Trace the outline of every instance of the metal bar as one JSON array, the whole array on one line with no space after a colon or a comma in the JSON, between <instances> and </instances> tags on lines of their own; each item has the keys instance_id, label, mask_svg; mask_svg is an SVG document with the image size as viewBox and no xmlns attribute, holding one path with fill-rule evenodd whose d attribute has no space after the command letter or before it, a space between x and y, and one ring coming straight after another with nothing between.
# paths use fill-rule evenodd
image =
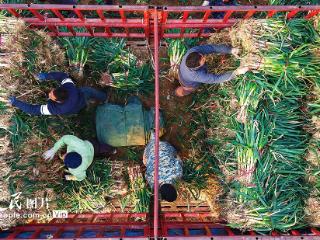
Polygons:
<instances>
[{"instance_id":1,"label":"metal bar","mask_svg":"<svg viewBox=\"0 0 320 240\"><path fill-rule=\"evenodd\" d=\"M72 35L72 36L76 36L77 35L75 31L74 32L73 27L69 26L67 26L68 29ZM58 33L61 35L59 36L63 36L63 32Z\"/></svg>"},{"instance_id":2,"label":"metal bar","mask_svg":"<svg viewBox=\"0 0 320 240\"><path fill-rule=\"evenodd\" d=\"M290 19L294 17L299 11L300 13L300 10L292 10L294 11L290 11L287 16L287 19Z\"/></svg>"},{"instance_id":3,"label":"metal bar","mask_svg":"<svg viewBox=\"0 0 320 240\"><path fill-rule=\"evenodd\" d=\"M258 12L280 11L287 12L295 10L303 11L307 12L308 11L320 10L320 5L312 5L294 6L290 5L284 6L258 6L260 7L243 5L241 6L215 6L214 10L210 11L220 11L224 12L229 10L239 12L247 12L251 10L255 10ZM163 11L166 12L181 12L185 11L200 12L205 12L206 10L210 10L210 7L196 6L166 6ZM115 5L77 5L75 9L82 11L94 11L98 10L109 11L119 11L119 6ZM68 10L73 11L75 6L71 5L45 4L32 4L32 9L42 10L47 9ZM135 5L135 6L128 5L124 5L120 8L126 12L129 11L133 12L135 11L142 12L148 10L148 6ZM24 10L28 10L29 8L27 4L1 4L0 9L5 10L9 8L19 9Z\"/></svg>"},{"instance_id":4,"label":"metal bar","mask_svg":"<svg viewBox=\"0 0 320 240\"><path fill-rule=\"evenodd\" d=\"M34 9L29 9L30 12L40 20L43 21L46 19L36 10Z\"/></svg>"},{"instance_id":5,"label":"metal bar","mask_svg":"<svg viewBox=\"0 0 320 240\"><path fill-rule=\"evenodd\" d=\"M95 34L94 32L94 37L103 37L108 38L112 37L119 38L145 38L145 34L143 33L129 33L128 35L125 33L112 33L112 35L102 32L101 33L97 32ZM74 33L68 32L59 32L59 36L62 37L71 37L76 36L87 37L91 37L92 35L88 32L79 32L72 34ZM54 37L55 36L53 33L49 33L49 35Z\"/></svg>"},{"instance_id":6,"label":"metal bar","mask_svg":"<svg viewBox=\"0 0 320 240\"><path fill-rule=\"evenodd\" d=\"M59 33L56 26L48 26L48 30L49 29L56 35L54 36L59 36Z\"/></svg>"},{"instance_id":7,"label":"metal bar","mask_svg":"<svg viewBox=\"0 0 320 240\"><path fill-rule=\"evenodd\" d=\"M155 80L155 155L154 178L154 238L156 239L158 238L159 216L159 209L158 205L159 199L159 185L158 181L159 173L158 175L159 165L159 110L160 106L159 101L159 40L158 11L156 7L154 10L154 58Z\"/></svg>"},{"instance_id":8,"label":"metal bar","mask_svg":"<svg viewBox=\"0 0 320 240\"><path fill-rule=\"evenodd\" d=\"M227 23L230 17L234 11L227 11L227 12L224 17L223 19L223 23Z\"/></svg>"},{"instance_id":9,"label":"metal bar","mask_svg":"<svg viewBox=\"0 0 320 240\"><path fill-rule=\"evenodd\" d=\"M12 14L12 15L16 17L20 17L20 14L15 11L15 10L11 8L7 8L9 9L5 9Z\"/></svg>"},{"instance_id":10,"label":"metal bar","mask_svg":"<svg viewBox=\"0 0 320 240\"><path fill-rule=\"evenodd\" d=\"M145 28L144 28L147 41L149 42L150 32L150 24L149 11L144 11L144 17L143 21L144 21L143 23L145 24Z\"/></svg>"},{"instance_id":11,"label":"metal bar","mask_svg":"<svg viewBox=\"0 0 320 240\"><path fill-rule=\"evenodd\" d=\"M160 38L161 40L164 36L165 30L166 29L162 26L166 24L168 16L168 12L162 11L161 13L161 17L160 32Z\"/></svg>"},{"instance_id":12,"label":"metal bar","mask_svg":"<svg viewBox=\"0 0 320 240\"><path fill-rule=\"evenodd\" d=\"M255 10L259 12L268 12L273 10L286 12L295 10L304 11L319 10L320 6L318 5L304 5L300 6L290 5L281 6L269 5L254 6L246 5L242 5L238 6L214 6L214 10L211 11L216 12L216 11L223 12L230 11L243 12L247 12L251 10ZM201 6L167 6L164 10L164 11L169 12L179 12L186 11L199 12L203 12L210 9L210 7L206 6L207 7Z\"/></svg>"},{"instance_id":13,"label":"metal bar","mask_svg":"<svg viewBox=\"0 0 320 240\"><path fill-rule=\"evenodd\" d=\"M73 22L62 22L60 21L55 23L51 21L24 21L31 25L44 26L52 25L55 26L63 26L82 27L106 27L125 28L123 27L132 28L144 28L145 26L144 24L140 23L126 23L128 24L120 23L105 23L97 19L99 21L91 21L81 22L77 21Z\"/></svg>"},{"instance_id":14,"label":"metal bar","mask_svg":"<svg viewBox=\"0 0 320 240\"><path fill-rule=\"evenodd\" d=\"M277 11L273 10L271 11L269 11L267 15L267 18L270 18L274 16L275 13L276 15Z\"/></svg>"},{"instance_id":15,"label":"metal bar","mask_svg":"<svg viewBox=\"0 0 320 240\"><path fill-rule=\"evenodd\" d=\"M126 24L127 21L126 16L124 10L120 9L122 10L119 10L119 11L121 18L122 23ZM128 37L129 32L127 27L126 26L125 24L124 29L125 27L125 31Z\"/></svg>"},{"instance_id":16,"label":"metal bar","mask_svg":"<svg viewBox=\"0 0 320 240\"><path fill-rule=\"evenodd\" d=\"M316 10L312 11L304 18L309 19L316 15L320 13L320 10Z\"/></svg>"},{"instance_id":17,"label":"metal bar","mask_svg":"<svg viewBox=\"0 0 320 240\"><path fill-rule=\"evenodd\" d=\"M105 21L105 17L102 10L98 10L96 11L101 20L101 21Z\"/></svg>"},{"instance_id":18,"label":"metal bar","mask_svg":"<svg viewBox=\"0 0 320 240\"><path fill-rule=\"evenodd\" d=\"M310 228L311 232L317 236L320 236L320 230L314 229L316 228L311 228L311 230Z\"/></svg>"},{"instance_id":19,"label":"metal bar","mask_svg":"<svg viewBox=\"0 0 320 240\"><path fill-rule=\"evenodd\" d=\"M203 25L208 24L222 24L224 23L220 20L222 19L209 19L205 22L202 21L202 19L189 19L184 23L180 20L182 19L169 19L167 22L166 27L177 28L182 26L187 27L191 27L192 29L193 25L200 27ZM229 18L228 21L228 23L230 23L234 24L241 20L242 19Z\"/></svg>"},{"instance_id":20,"label":"metal bar","mask_svg":"<svg viewBox=\"0 0 320 240\"><path fill-rule=\"evenodd\" d=\"M65 19L63 15L61 14L59 10L55 9L49 9L62 21L66 20Z\"/></svg>"},{"instance_id":21,"label":"metal bar","mask_svg":"<svg viewBox=\"0 0 320 240\"><path fill-rule=\"evenodd\" d=\"M39 237L39 235L42 231L44 229L40 228L36 230L30 237L31 239L35 239Z\"/></svg>"},{"instance_id":22,"label":"metal bar","mask_svg":"<svg viewBox=\"0 0 320 240\"><path fill-rule=\"evenodd\" d=\"M111 37L112 36L112 32L111 32L109 27L105 27L105 32L107 33L108 37Z\"/></svg>"},{"instance_id":23,"label":"metal bar","mask_svg":"<svg viewBox=\"0 0 320 240\"><path fill-rule=\"evenodd\" d=\"M72 10L75 12L79 19L81 19L81 21L85 21L85 19L83 15L80 10L76 9Z\"/></svg>"},{"instance_id":24,"label":"metal bar","mask_svg":"<svg viewBox=\"0 0 320 240\"><path fill-rule=\"evenodd\" d=\"M252 11L248 11L246 15L245 14L244 19L248 19L252 17L256 11L254 10L250 10Z\"/></svg>"},{"instance_id":25,"label":"metal bar","mask_svg":"<svg viewBox=\"0 0 320 240\"><path fill-rule=\"evenodd\" d=\"M86 28L92 37L94 36L94 32L91 27L86 26Z\"/></svg>"},{"instance_id":26,"label":"metal bar","mask_svg":"<svg viewBox=\"0 0 320 240\"><path fill-rule=\"evenodd\" d=\"M207 22L208 19L211 14L212 13L208 10L206 11L205 12L204 16L202 20L204 21L202 22Z\"/></svg>"}]
</instances>

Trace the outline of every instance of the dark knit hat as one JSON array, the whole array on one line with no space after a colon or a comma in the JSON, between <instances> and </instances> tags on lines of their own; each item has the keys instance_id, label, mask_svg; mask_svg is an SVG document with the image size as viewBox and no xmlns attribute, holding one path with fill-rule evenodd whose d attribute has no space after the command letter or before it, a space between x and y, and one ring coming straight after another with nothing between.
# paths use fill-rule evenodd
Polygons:
<instances>
[{"instance_id":1,"label":"dark knit hat","mask_svg":"<svg viewBox=\"0 0 320 240\"><path fill-rule=\"evenodd\" d=\"M175 201L177 198L177 192L175 188L172 184L162 184L159 190L161 198L161 199L166 201L171 202Z\"/></svg>"},{"instance_id":2,"label":"dark knit hat","mask_svg":"<svg viewBox=\"0 0 320 240\"><path fill-rule=\"evenodd\" d=\"M75 152L70 152L66 154L64 158L64 163L67 168L71 168L74 169L80 166L82 162L82 158L81 155Z\"/></svg>"}]
</instances>

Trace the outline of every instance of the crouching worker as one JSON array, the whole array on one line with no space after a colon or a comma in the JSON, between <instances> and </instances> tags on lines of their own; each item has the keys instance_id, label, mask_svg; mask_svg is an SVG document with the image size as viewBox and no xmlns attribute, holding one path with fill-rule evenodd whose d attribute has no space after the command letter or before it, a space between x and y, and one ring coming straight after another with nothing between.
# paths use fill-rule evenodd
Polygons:
<instances>
[{"instance_id":1,"label":"crouching worker","mask_svg":"<svg viewBox=\"0 0 320 240\"><path fill-rule=\"evenodd\" d=\"M236 56L240 51L236 48L232 48L226 45L207 45L197 46L189 49L183 58L179 67L179 81L181 85L175 91L176 96L182 97L187 95L193 92L203 83L212 84L221 83L229 81L233 79L238 75L244 74L250 69L247 67L240 67L234 71L230 71L225 73L219 74L212 74L207 71L206 59L206 55L214 53L227 54L232 54Z\"/></svg>"},{"instance_id":2,"label":"crouching worker","mask_svg":"<svg viewBox=\"0 0 320 240\"><path fill-rule=\"evenodd\" d=\"M66 145L67 147L67 152L64 156L64 163L68 170L71 175L65 175L66 180L72 180L81 181L86 178L86 171L91 164L93 160L94 156L107 156L116 153L116 149L106 144L102 144L95 140L91 141L86 140L82 140L72 135L64 135L59 141L55 143L54 147L47 151L43 155L44 160L52 160L55 154L58 150Z\"/></svg>"},{"instance_id":3,"label":"crouching worker","mask_svg":"<svg viewBox=\"0 0 320 240\"><path fill-rule=\"evenodd\" d=\"M160 142L159 145L159 191L161 199L170 202L174 202L177 198L177 192L175 186L176 181L182 177L182 163L179 157L175 148L167 142ZM155 148L155 141L154 134L152 134L151 138L145 149L143 157L143 162L146 167L146 179L152 189L154 186L154 172L155 154L154 156Z\"/></svg>"},{"instance_id":4,"label":"crouching worker","mask_svg":"<svg viewBox=\"0 0 320 240\"><path fill-rule=\"evenodd\" d=\"M107 97L106 93L97 90L89 87L85 87L77 88L71 78L66 73L60 72L52 72L48 73L41 73L37 75L38 81L56 80L61 84L58 88L51 90L48 96L49 98L48 103L43 105L37 104L30 104L19 100L14 97L10 97L9 101L12 106L14 106L31 115L61 115L74 114L78 113L81 109L85 108L88 103L92 100L96 100L102 102L106 101Z\"/></svg>"}]
</instances>

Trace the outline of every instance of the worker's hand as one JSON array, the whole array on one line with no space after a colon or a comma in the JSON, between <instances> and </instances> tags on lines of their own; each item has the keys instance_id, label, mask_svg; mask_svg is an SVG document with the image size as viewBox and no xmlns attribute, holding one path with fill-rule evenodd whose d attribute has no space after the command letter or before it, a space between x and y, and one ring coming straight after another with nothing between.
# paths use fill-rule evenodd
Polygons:
<instances>
[{"instance_id":1,"label":"worker's hand","mask_svg":"<svg viewBox=\"0 0 320 240\"><path fill-rule=\"evenodd\" d=\"M240 51L240 49L238 48L232 48L231 53L233 55L236 57L239 57Z\"/></svg>"},{"instance_id":2,"label":"worker's hand","mask_svg":"<svg viewBox=\"0 0 320 240\"><path fill-rule=\"evenodd\" d=\"M46 151L43 155L43 158L46 160L52 160L55 154L55 152L53 148L51 148L51 149Z\"/></svg>"},{"instance_id":3,"label":"worker's hand","mask_svg":"<svg viewBox=\"0 0 320 240\"><path fill-rule=\"evenodd\" d=\"M40 73L36 75L36 78L40 81L42 81L46 80L46 73Z\"/></svg>"},{"instance_id":4,"label":"worker's hand","mask_svg":"<svg viewBox=\"0 0 320 240\"><path fill-rule=\"evenodd\" d=\"M210 2L207 0L205 0L202 4L202 6L209 6Z\"/></svg>"},{"instance_id":5,"label":"worker's hand","mask_svg":"<svg viewBox=\"0 0 320 240\"><path fill-rule=\"evenodd\" d=\"M11 95L8 99L8 103L11 105L13 105L16 100L16 97L12 96Z\"/></svg>"},{"instance_id":6,"label":"worker's hand","mask_svg":"<svg viewBox=\"0 0 320 240\"><path fill-rule=\"evenodd\" d=\"M101 75L100 84L103 85L112 86L113 80L112 75L106 72Z\"/></svg>"},{"instance_id":7,"label":"worker's hand","mask_svg":"<svg viewBox=\"0 0 320 240\"><path fill-rule=\"evenodd\" d=\"M71 175L65 175L65 180L69 181L73 181L77 180L75 176Z\"/></svg>"},{"instance_id":8,"label":"worker's hand","mask_svg":"<svg viewBox=\"0 0 320 240\"><path fill-rule=\"evenodd\" d=\"M240 67L236 69L235 72L236 75L242 75L249 71L250 70L249 67Z\"/></svg>"}]
</instances>

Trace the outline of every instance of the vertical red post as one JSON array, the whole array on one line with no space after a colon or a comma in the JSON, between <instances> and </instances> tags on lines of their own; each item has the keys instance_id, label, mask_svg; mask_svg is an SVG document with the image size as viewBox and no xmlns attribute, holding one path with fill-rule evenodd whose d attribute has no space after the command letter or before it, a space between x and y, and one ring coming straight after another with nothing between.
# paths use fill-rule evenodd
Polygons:
<instances>
[{"instance_id":1,"label":"vertical red post","mask_svg":"<svg viewBox=\"0 0 320 240\"><path fill-rule=\"evenodd\" d=\"M158 17L158 11L156 7L155 6L154 13L154 57L155 79L155 155L154 178L154 239L158 239L158 231L159 209L159 205L158 203L159 199L158 195L159 195L158 173L159 169L159 46Z\"/></svg>"}]
</instances>

